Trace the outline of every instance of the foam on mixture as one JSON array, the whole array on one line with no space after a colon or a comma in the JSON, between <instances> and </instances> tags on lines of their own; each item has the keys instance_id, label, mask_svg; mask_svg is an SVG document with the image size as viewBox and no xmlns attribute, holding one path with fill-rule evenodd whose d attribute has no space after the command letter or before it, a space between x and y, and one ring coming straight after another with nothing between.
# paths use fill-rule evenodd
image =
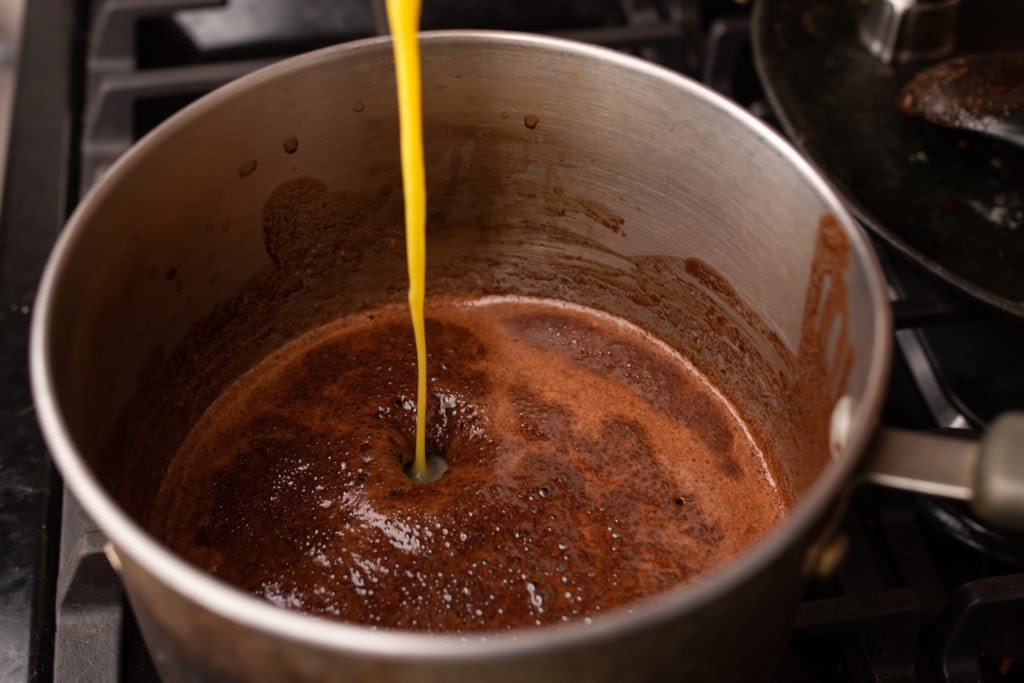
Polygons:
<instances>
[{"instance_id":1,"label":"foam on mixture","mask_svg":"<svg viewBox=\"0 0 1024 683\"><path fill-rule=\"evenodd\" d=\"M162 480L149 528L174 551L232 584L282 606L378 627L438 631L487 631L585 619L693 579L741 552L781 519L786 509L762 455L736 411L685 359L635 326L597 311L539 299L492 297L428 302L429 374L428 451L445 456L451 468L436 482L420 486L407 479L402 467L412 457L415 426L415 351L406 306L392 305L351 316L310 332L263 361L228 387L190 431Z\"/></svg>"}]
</instances>

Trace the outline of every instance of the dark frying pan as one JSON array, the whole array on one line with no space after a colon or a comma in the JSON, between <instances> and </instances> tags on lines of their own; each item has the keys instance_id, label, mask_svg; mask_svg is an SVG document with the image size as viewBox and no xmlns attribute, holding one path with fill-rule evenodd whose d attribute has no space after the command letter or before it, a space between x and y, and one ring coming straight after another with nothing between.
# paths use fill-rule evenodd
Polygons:
<instances>
[{"instance_id":1,"label":"dark frying pan","mask_svg":"<svg viewBox=\"0 0 1024 683\"><path fill-rule=\"evenodd\" d=\"M856 0L759 0L754 11L752 35L757 68L774 111L796 146L822 170L844 197L853 213L868 227L913 260L961 290L1004 311L1024 317L1024 150L971 133L945 129L900 113L896 104L901 89L916 73L932 63L888 67L868 54L857 39L856 22L862 4ZM1024 4L995 0L978 0L962 3L957 54L1024 48Z\"/></svg>"}]
</instances>

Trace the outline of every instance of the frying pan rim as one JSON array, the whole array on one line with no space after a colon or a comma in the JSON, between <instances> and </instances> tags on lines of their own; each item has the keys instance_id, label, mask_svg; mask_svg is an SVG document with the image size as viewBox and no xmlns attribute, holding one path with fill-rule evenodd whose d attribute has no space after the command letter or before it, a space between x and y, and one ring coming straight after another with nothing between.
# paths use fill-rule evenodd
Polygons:
<instances>
[{"instance_id":1,"label":"frying pan rim","mask_svg":"<svg viewBox=\"0 0 1024 683\"><path fill-rule=\"evenodd\" d=\"M50 321L64 261L71 259L77 242L87 239L91 215L116 188L118 178L126 174L161 141L202 113L218 108L223 101L296 72L342 59L353 53L390 49L390 37L378 37L332 46L287 59L237 79L195 101L152 130L119 159L81 201L58 238L44 270L31 323L30 372L32 390L43 435L54 460L77 500L112 542L116 551L173 591L225 619L264 634L340 653L402 661L463 663L545 652L595 643L670 621L679 614L695 611L751 579L783 554L834 506L864 452L879 416L890 367L892 322L882 273L864 230L851 218L828 183L780 136L737 105L681 74L616 51L564 39L516 32L462 30L421 33L421 43L425 53L435 46L463 45L553 51L609 64L687 91L689 95L714 105L725 116L736 117L794 167L844 226L855 263L864 269L874 325L863 400L856 410L849 439L778 526L721 568L691 585L676 588L609 613L589 625L574 623L519 630L512 633L459 635L373 630L364 626L328 620L277 607L244 592L191 565L167 549L125 513L99 483L79 453L61 417L48 358Z\"/></svg>"},{"instance_id":2,"label":"frying pan rim","mask_svg":"<svg viewBox=\"0 0 1024 683\"><path fill-rule=\"evenodd\" d=\"M952 271L914 247L879 221L856 197L845 184L835 179L829 178L830 183L859 222L867 227L890 246L922 268L926 273L966 295L1000 312L1018 318L1024 318L1024 301L1019 302L991 291ZM818 156L811 153L804 143L800 131L793 123L776 90L774 80L768 77L764 46L768 29L765 6L770 0L762 0L754 4L751 17L751 41L755 67L772 111L777 116L789 142L807 159L822 177L826 177Z\"/></svg>"}]
</instances>

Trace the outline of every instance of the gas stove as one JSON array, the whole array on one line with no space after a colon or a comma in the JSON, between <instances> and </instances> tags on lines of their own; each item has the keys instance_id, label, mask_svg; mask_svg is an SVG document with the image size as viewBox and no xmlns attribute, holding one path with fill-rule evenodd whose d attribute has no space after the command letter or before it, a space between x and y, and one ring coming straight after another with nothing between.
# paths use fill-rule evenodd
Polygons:
<instances>
[{"instance_id":1,"label":"gas stove","mask_svg":"<svg viewBox=\"0 0 1024 683\"><path fill-rule=\"evenodd\" d=\"M28 321L36 285L49 249L77 200L130 144L175 111L207 91L268 63L313 48L384 32L383 4L372 0L156 0L149 2L34 0L27 6L0 225L0 373L3 383L0 408L0 680L157 681L154 667L114 574L102 553L103 538L64 489L49 461L35 422L27 377ZM864 487L856 492L841 527L851 543L836 573L809 584L783 663L774 678L779 681L1024 681L1024 540L980 526L961 506L921 496ZM890 281L898 349L883 420L891 426L919 429L978 429L999 412L1024 405L1024 365L1017 361L1024 344L1024 324L995 315L946 288L879 242L876 246ZM626 51L698 79L775 125L753 67L748 3L729 0L553 0L528 10L518 3L435 0L424 3L423 28L490 28L550 33Z\"/></svg>"}]
</instances>

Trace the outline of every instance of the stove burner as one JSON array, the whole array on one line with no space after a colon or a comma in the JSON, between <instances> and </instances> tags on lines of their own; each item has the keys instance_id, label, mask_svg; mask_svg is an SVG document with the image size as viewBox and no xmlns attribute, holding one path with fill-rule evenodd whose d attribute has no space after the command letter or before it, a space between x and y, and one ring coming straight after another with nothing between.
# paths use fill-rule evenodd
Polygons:
<instances>
[{"instance_id":1,"label":"stove burner","mask_svg":"<svg viewBox=\"0 0 1024 683\"><path fill-rule=\"evenodd\" d=\"M1001 531L978 521L965 504L941 499L921 498L918 504L923 514L932 520L937 529L963 545L986 554L1002 562L1024 569L1024 544L1020 535Z\"/></svg>"}]
</instances>

